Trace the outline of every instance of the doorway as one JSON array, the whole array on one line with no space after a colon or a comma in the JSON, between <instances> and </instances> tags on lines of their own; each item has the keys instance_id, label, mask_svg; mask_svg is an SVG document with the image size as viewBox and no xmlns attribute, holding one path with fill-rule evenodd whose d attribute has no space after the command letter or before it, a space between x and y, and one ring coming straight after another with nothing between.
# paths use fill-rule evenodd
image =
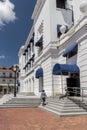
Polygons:
<instances>
[{"instance_id":1,"label":"doorway","mask_svg":"<svg viewBox=\"0 0 87 130\"><path fill-rule=\"evenodd\" d=\"M80 96L80 83L79 74L70 74L70 77L66 79L67 81L67 88L69 96Z\"/></svg>"},{"instance_id":2,"label":"doorway","mask_svg":"<svg viewBox=\"0 0 87 130\"><path fill-rule=\"evenodd\" d=\"M42 92L43 88L43 77L39 77L39 92Z\"/></svg>"},{"instance_id":3,"label":"doorway","mask_svg":"<svg viewBox=\"0 0 87 130\"><path fill-rule=\"evenodd\" d=\"M4 94L7 94L7 89L4 89Z\"/></svg>"}]
</instances>

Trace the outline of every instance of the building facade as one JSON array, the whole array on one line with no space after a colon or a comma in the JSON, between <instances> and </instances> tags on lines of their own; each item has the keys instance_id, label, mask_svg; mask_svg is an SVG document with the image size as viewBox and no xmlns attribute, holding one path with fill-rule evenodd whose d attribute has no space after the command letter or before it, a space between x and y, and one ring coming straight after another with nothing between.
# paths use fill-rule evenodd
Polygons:
<instances>
[{"instance_id":1,"label":"building facade","mask_svg":"<svg viewBox=\"0 0 87 130\"><path fill-rule=\"evenodd\" d=\"M65 93L65 89L68 88L69 92L70 95L74 95L73 93L75 88L76 95L78 96L82 94L82 89L85 88L84 94L85 92L86 94L87 74L87 21L87 4L86 0L83 1L79 0L37 0L32 16L33 21L33 25L26 41L22 47L20 48L18 56L19 56L19 62L20 74L19 78L20 82L20 93L25 92L33 92L37 95L39 95L44 88L48 96L54 96L58 94L63 94Z\"/></svg>"},{"instance_id":2,"label":"building facade","mask_svg":"<svg viewBox=\"0 0 87 130\"><path fill-rule=\"evenodd\" d=\"M10 67L0 67L0 93L3 94L12 93L14 88L14 73Z\"/></svg>"}]
</instances>

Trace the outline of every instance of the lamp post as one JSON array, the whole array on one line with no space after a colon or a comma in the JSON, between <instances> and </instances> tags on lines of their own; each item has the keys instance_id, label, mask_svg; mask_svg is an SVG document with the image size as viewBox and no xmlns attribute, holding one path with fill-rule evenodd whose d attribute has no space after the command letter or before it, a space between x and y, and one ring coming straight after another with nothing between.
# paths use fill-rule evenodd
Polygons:
<instances>
[{"instance_id":1,"label":"lamp post","mask_svg":"<svg viewBox=\"0 0 87 130\"><path fill-rule=\"evenodd\" d=\"M8 94L9 92L9 81L8 84L8 89L7 87L8 90Z\"/></svg>"},{"instance_id":2,"label":"lamp post","mask_svg":"<svg viewBox=\"0 0 87 130\"><path fill-rule=\"evenodd\" d=\"M17 79L17 75L19 68L19 66L18 65L14 65L13 64L12 69L14 73L14 97L16 97L16 89Z\"/></svg>"}]
</instances>

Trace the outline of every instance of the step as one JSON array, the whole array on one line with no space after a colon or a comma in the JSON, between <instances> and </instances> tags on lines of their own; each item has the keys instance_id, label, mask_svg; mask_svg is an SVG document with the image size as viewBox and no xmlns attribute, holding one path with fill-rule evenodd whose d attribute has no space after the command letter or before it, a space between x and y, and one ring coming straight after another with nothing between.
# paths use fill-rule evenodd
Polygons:
<instances>
[{"instance_id":1,"label":"step","mask_svg":"<svg viewBox=\"0 0 87 130\"><path fill-rule=\"evenodd\" d=\"M52 113L57 115L61 117L68 116L74 116L83 115L87 115L87 112L79 112L71 113L73 112L65 113L61 113L57 111L52 110L48 108L44 108L44 111L45 110ZM39 107L42 109L43 109L43 108Z\"/></svg>"},{"instance_id":2,"label":"step","mask_svg":"<svg viewBox=\"0 0 87 130\"><path fill-rule=\"evenodd\" d=\"M20 105L21 104L16 105L10 104L6 104L4 105L0 105L0 108L17 108L21 107L22 108L27 108L25 107L31 108L38 107L38 105L36 104L32 105L28 104L29 105L25 104L27 105L22 104Z\"/></svg>"},{"instance_id":3,"label":"step","mask_svg":"<svg viewBox=\"0 0 87 130\"><path fill-rule=\"evenodd\" d=\"M65 116L64 115L66 116L73 115L80 115L87 114L87 113L86 109L83 109L79 104L79 102L76 102L75 104L75 102L71 100L66 98L62 99L56 99L58 98L54 99L50 99L46 101L47 103L47 105L43 106L40 105L39 107L42 109L55 113L56 113L61 116Z\"/></svg>"},{"instance_id":4,"label":"step","mask_svg":"<svg viewBox=\"0 0 87 130\"><path fill-rule=\"evenodd\" d=\"M85 110L81 108L68 109L64 109L62 107L61 109L54 107L50 106L46 106L46 108L47 108L57 111L65 113L74 112L85 112Z\"/></svg>"},{"instance_id":5,"label":"step","mask_svg":"<svg viewBox=\"0 0 87 130\"><path fill-rule=\"evenodd\" d=\"M77 107L78 105L74 103L69 104L65 103L59 103L51 102L47 102L47 105L53 104L54 105L64 107Z\"/></svg>"},{"instance_id":6,"label":"step","mask_svg":"<svg viewBox=\"0 0 87 130\"><path fill-rule=\"evenodd\" d=\"M3 104L7 104L10 103L8 104L15 103L13 104L20 103L39 103L39 105L41 101L39 100L41 99L12 99L8 101Z\"/></svg>"},{"instance_id":7,"label":"step","mask_svg":"<svg viewBox=\"0 0 87 130\"><path fill-rule=\"evenodd\" d=\"M66 101L62 100L48 100L50 101L46 100L46 102L50 102L61 103L66 103L70 104L74 102L72 101L68 100L70 101L64 100Z\"/></svg>"},{"instance_id":8,"label":"step","mask_svg":"<svg viewBox=\"0 0 87 130\"><path fill-rule=\"evenodd\" d=\"M62 110L62 108L66 109L70 109L79 108L77 109L81 108L77 105L69 106L65 105L67 106L63 106L52 104L48 103L50 104L45 105L47 106L51 106L57 108L61 108Z\"/></svg>"},{"instance_id":9,"label":"step","mask_svg":"<svg viewBox=\"0 0 87 130\"><path fill-rule=\"evenodd\" d=\"M70 99L66 98L58 99L60 98L47 98L47 101L72 101Z\"/></svg>"},{"instance_id":10,"label":"step","mask_svg":"<svg viewBox=\"0 0 87 130\"><path fill-rule=\"evenodd\" d=\"M6 108L11 107L38 107L39 106L41 102L40 98L36 97L37 96L33 96L27 97L29 96L25 97L27 96L23 97L13 97L4 103L0 105L0 108L4 108L8 107Z\"/></svg>"}]
</instances>

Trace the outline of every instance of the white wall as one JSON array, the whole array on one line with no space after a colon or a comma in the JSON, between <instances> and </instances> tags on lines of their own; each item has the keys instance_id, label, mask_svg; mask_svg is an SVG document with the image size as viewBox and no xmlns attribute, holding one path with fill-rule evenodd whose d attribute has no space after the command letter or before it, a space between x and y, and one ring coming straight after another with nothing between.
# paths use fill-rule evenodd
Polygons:
<instances>
[{"instance_id":1,"label":"white wall","mask_svg":"<svg viewBox=\"0 0 87 130\"><path fill-rule=\"evenodd\" d=\"M44 46L45 46L49 43L51 38L50 35L51 31L50 30L50 14L49 9L50 11L49 6L49 0L46 0L46 1L39 15L37 21L35 18L34 22L34 26L35 36L35 42L37 42L40 37L40 34L38 32L39 26L40 28L41 23L43 23L43 32L42 33L44 37L43 36Z\"/></svg>"},{"instance_id":2,"label":"white wall","mask_svg":"<svg viewBox=\"0 0 87 130\"><path fill-rule=\"evenodd\" d=\"M80 73L80 77L81 87L87 87L87 39L83 39L85 40L80 43L79 44L79 60L78 63L79 61Z\"/></svg>"},{"instance_id":3,"label":"white wall","mask_svg":"<svg viewBox=\"0 0 87 130\"><path fill-rule=\"evenodd\" d=\"M42 65L44 69L44 78L43 76L44 82L44 88L48 95L48 96L51 95L52 95L52 67L51 62L51 58L50 56L47 60L46 59L44 63L42 63Z\"/></svg>"},{"instance_id":4,"label":"white wall","mask_svg":"<svg viewBox=\"0 0 87 130\"><path fill-rule=\"evenodd\" d=\"M75 25L77 23L80 18L82 14L79 7L80 7L80 5L82 1L83 0L73 0L72 4L73 4L74 17L74 19Z\"/></svg>"},{"instance_id":5,"label":"white wall","mask_svg":"<svg viewBox=\"0 0 87 130\"><path fill-rule=\"evenodd\" d=\"M70 57L72 58L66 58L66 63L69 64L77 64L77 55L74 56Z\"/></svg>"}]
</instances>

